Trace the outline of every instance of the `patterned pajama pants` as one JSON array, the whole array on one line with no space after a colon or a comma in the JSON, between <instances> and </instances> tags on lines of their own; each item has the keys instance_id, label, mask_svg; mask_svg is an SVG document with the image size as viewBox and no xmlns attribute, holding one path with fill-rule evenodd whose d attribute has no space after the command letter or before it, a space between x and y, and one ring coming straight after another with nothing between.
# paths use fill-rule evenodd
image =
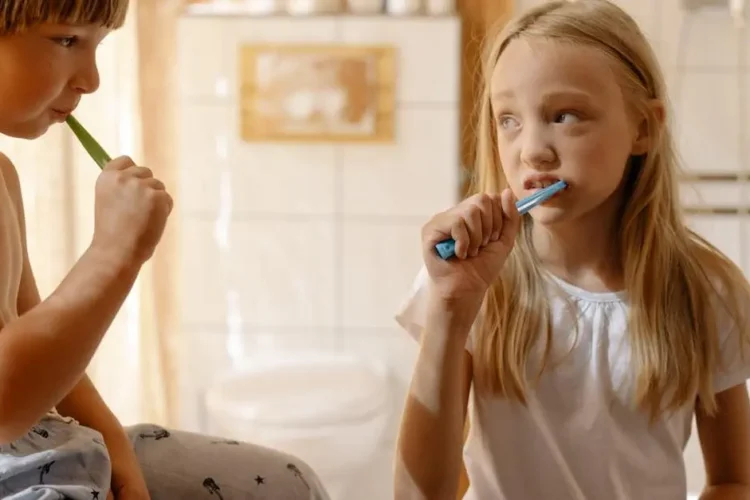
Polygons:
<instances>
[{"instance_id":1,"label":"patterned pajama pants","mask_svg":"<svg viewBox=\"0 0 750 500\"><path fill-rule=\"evenodd\" d=\"M140 425L127 429L148 485L152 500L190 500L194 499L237 500L328 500L328 496L314 472L300 460L277 451L244 443L183 432L169 431L152 425ZM104 445L101 434L89 428L50 417L46 417L24 437L12 443L0 446L0 498L8 500L105 500L109 489L111 471L108 453Z\"/></svg>"}]
</instances>

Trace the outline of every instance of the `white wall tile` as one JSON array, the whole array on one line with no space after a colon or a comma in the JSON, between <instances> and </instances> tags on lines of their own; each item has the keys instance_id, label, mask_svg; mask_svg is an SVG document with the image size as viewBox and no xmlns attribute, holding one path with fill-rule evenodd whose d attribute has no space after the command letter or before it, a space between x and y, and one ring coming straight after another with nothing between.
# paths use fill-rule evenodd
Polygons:
<instances>
[{"instance_id":1,"label":"white wall tile","mask_svg":"<svg viewBox=\"0 0 750 500\"><path fill-rule=\"evenodd\" d=\"M348 44L380 44L395 45L397 49L397 101L404 103L457 103L459 98L460 64L460 46L456 42L460 27L459 21L455 18L403 18L375 17L371 18L344 18L339 28L341 33L340 40Z\"/></svg>"},{"instance_id":2,"label":"white wall tile","mask_svg":"<svg viewBox=\"0 0 750 500\"><path fill-rule=\"evenodd\" d=\"M342 310L344 327L379 327L392 328L395 324L393 317L408 292L421 265L420 225L415 224L398 226L345 222L343 232L343 252L342 256L343 276Z\"/></svg>"},{"instance_id":3,"label":"white wall tile","mask_svg":"<svg viewBox=\"0 0 750 500\"><path fill-rule=\"evenodd\" d=\"M179 36L179 63L181 67L180 92L183 98L199 98L232 99L237 97L239 83L237 79L240 47L244 44L309 43L328 43L336 40L335 18L297 18L285 16L276 18L230 18L196 16L184 18L180 23Z\"/></svg>"},{"instance_id":4,"label":"white wall tile","mask_svg":"<svg viewBox=\"0 0 750 500\"><path fill-rule=\"evenodd\" d=\"M740 142L739 77L735 74L726 74L682 73L675 76L673 102L675 107L677 144L685 167L690 170L719 172L736 171L740 168L739 154Z\"/></svg>"},{"instance_id":5,"label":"white wall tile","mask_svg":"<svg viewBox=\"0 0 750 500\"><path fill-rule=\"evenodd\" d=\"M342 146L340 160L343 168L344 214L358 214L413 216L426 217L445 209L458 200L459 154L459 143L458 110L453 107L402 107L397 114L396 140L394 144Z\"/></svg>"},{"instance_id":6,"label":"white wall tile","mask_svg":"<svg viewBox=\"0 0 750 500\"><path fill-rule=\"evenodd\" d=\"M183 211L216 213L221 210L229 209L238 214L249 212L277 214L281 213L330 214L334 211L334 193L336 149L334 145L326 144L247 143L240 138L237 115L232 106L201 104L186 104L181 108L180 131L180 203Z\"/></svg>"},{"instance_id":7,"label":"white wall tile","mask_svg":"<svg viewBox=\"0 0 750 500\"><path fill-rule=\"evenodd\" d=\"M742 184L735 182L696 182L694 183L683 183L680 187L681 203L685 206L703 206L705 205L723 207L736 207L744 205L748 193Z\"/></svg>"},{"instance_id":8,"label":"white wall tile","mask_svg":"<svg viewBox=\"0 0 750 500\"><path fill-rule=\"evenodd\" d=\"M744 256L748 254L748 239L746 235L749 228L746 222L743 222L743 218L729 215L690 215L688 218L688 225L724 253L738 265L743 266Z\"/></svg>"},{"instance_id":9,"label":"white wall tile","mask_svg":"<svg viewBox=\"0 0 750 500\"><path fill-rule=\"evenodd\" d=\"M182 221L181 269L184 288L181 311L183 323L187 325L215 324L226 320L230 306L236 303L243 321L247 326L322 327L333 325L335 318L334 289L334 227L331 221L310 219L290 220L248 220L218 221L184 217ZM228 235L226 255L221 252L222 235Z\"/></svg>"},{"instance_id":10,"label":"white wall tile","mask_svg":"<svg viewBox=\"0 0 750 500\"><path fill-rule=\"evenodd\" d=\"M210 18L198 17L182 17L178 25L177 63L180 70L178 77L178 90L180 98L209 97L222 97L220 90L228 89L230 80L228 72L233 60L229 55L235 51L227 46L227 40L224 35L226 30L225 23Z\"/></svg>"},{"instance_id":11,"label":"white wall tile","mask_svg":"<svg viewBox=\"0 0 750 500\"><path fill-rule=\"evenodd\" d=\"M741 31L735 28L727 8L709 9L688 13L681 7L681 0L665 0L659 3L662 9L660 16L660 32L659 53L664 64L672 66L682 66L692 68L710 68L733 69L738 67L741 41Z\"/></svg>"}]
</instances>

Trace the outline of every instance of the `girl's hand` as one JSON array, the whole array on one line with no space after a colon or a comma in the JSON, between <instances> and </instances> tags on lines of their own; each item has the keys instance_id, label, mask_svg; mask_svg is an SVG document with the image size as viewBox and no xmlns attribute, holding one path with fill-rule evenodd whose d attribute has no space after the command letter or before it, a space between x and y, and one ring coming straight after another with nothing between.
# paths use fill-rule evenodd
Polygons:
<instances>
[{"instance_id":1,"label":"girl's hand","mask_svg":"<svg viewBox=\"0 0 750 500\"><path fill-rule=\"evenodd\" d=\"M515 205L515 198L510 190L506 189L501 195L478 194L467 199L455 207L432 218L423 228L422 235L424 260L433 284L432 290L437 294L436 298L452 303L465 301L481 303L488 288L497 278L514 244L521 220ZM453 238L456 242L455 250L456 256L446 261L439 258L434 245L448 238Z\"/></svg>"}]
</instances>

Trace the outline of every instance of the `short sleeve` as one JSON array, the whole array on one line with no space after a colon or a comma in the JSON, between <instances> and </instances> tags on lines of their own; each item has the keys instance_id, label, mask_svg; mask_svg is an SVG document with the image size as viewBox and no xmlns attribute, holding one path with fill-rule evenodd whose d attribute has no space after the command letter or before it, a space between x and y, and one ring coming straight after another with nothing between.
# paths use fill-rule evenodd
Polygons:
<instances>
[{"instance_id":1,"label":"short sleeve","mask_svg":"<svg viewBox=\"0 0 750 500\"><path fill-rule=\"evenodd\" d=\"M713 387L715 394L740 384L750 379L750 346L748 342L749 332L742 331L750 326L749 318L740 318L741 324L737 324L734 318L730 318L723 299L717 306L719 323L718 327L719 343L719 361L714 373ZM740 314L746 313L750 308L750 297L742 296L737 301L741 309ZM718 286L718 293L719 297L726 295L726 286Z\"/></svg>"},{"instance_id":2,"label":"short sleeve","mask_svg":"<svg viewBox=\"0 0 750 500\"><path fill-rule=\"evenodd\" d=\"M431 281L427 269L423 266L417 275L412 286L411 290L402 303L395 317L396 322L413 338L419 342L423 331L426 325L428 300ZM474 328L472 328L465 347L467 351L473 352L473 344Z\"/></svg>"},{"instance_id":3,"label":"short sleeve","mask_svg":"<svg viewBox=\"0 0 750 500\"><path fill-rule=\"evenodd\" d=\"M733 324L724 324L719 332L720 338L720 361L714 375L713 387L716 394L740 384L750 379L750 346L746 345L741 345L744 341L737 326Z\"/></svg>"}]
</instances>

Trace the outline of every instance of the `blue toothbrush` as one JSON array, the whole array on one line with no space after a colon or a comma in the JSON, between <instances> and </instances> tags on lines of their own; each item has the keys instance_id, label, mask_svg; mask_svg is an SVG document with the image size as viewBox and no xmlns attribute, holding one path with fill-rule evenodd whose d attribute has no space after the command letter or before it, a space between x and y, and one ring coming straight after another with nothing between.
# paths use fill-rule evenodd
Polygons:
<instances>
[{"instance_id":1,"label":"blue toothbrush","mask_svg":"<svg viewBox=\"0 0 750 500\"><path fill-rule=\"evenodd\" d=\"M517 202L516 206L520 214L523 215L538 205L546 201L567 186L566 182L561 180ZM455 242L452 238L441 241L434 247L440 257L445 261L455 256Z\"/></svg>"}]
</instances>

